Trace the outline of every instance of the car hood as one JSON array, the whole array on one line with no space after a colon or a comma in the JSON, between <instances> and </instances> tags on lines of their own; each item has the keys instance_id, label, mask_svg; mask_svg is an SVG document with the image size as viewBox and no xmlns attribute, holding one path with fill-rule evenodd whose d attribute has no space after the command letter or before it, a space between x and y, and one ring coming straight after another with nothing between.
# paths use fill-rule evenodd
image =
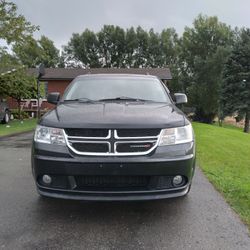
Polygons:
<instances>
[{"instance_id":1,"label":"car hood","mask_svg":"<svg viewBox=\"0 0 250 250\"><path fill-rule=\"evenodd\" d=\"M157 103L123 102L114 102L92 103L75 103L62 103L58 105L52 110L45 114L40 121L41 125L54 127L65 128L118 128L163 128L185 126L185 118L182 112L172 104Z\"/></svg>"}]
</instances>

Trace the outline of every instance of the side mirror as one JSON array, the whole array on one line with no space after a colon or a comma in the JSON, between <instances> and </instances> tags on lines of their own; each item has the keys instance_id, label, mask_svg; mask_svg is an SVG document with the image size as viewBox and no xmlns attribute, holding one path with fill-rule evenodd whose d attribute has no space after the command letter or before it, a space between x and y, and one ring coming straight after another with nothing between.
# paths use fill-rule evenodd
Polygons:
<instances>
[{"instance_id":1,"label":"side mirror","mask_svg":"<svg viewBox=\"0 0 250 250\"><path fill-rule=\"evenodd\" d=\"M60 93L58 92L51 92L50 94L49 92L47 99L48 103L55 104L57 104L60 98Z\"/></svg>"},{"instance_id":2,"label":"side mirror","mask_svg":"<svg viewBox=\"0 0 250 250\"><path fill-rule=\"evenodd\" d=\"M180 93L176 93L174 94L175 98L175 103L178 104L182 104L187 103L187 96L184 94Z\"/></svg>"}]
</instances>

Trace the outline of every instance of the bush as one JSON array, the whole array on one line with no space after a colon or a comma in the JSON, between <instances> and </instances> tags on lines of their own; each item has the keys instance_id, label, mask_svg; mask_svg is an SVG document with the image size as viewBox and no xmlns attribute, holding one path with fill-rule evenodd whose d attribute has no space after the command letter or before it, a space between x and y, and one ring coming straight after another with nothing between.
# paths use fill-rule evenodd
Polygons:
<instances>
[{"instance_id":1,"label":"bush","mask_svg":"<svg viewBox=\"0 0 250 250\"><path fill-rule=\"evenodd\" d=\"M19 119L19 116L18 109L12 109L11 112L12 116L13 114L14 119ZM22 110L21 109L20 116L21 114L21 119L26 119L30 117L28 112L26 112Z\"/></svg>"}]
</instances>

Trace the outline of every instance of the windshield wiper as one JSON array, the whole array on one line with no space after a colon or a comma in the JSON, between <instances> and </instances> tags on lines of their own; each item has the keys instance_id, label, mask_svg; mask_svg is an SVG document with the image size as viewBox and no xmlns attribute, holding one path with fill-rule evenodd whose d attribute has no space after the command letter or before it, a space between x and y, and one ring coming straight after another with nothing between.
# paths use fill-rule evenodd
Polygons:
<instances>
[{"instance_id":1,"label":"windshield wiper","mask_svg":"<svg viewBox=\"0 0 250 250\"><path fill-rule=\"evenodd\" d=\"M78 102L89 103L93 103L97 101L87 98L76 98L74 99L66 99L62 101L65 102Z\"/></svg>"},{"instance_id":2,"label":"windshield wiper","mask_svg":"<svg viewBox=\"0 0 250 250\"><path fill-rule=\"evenodd\" d=\"M144 102L146 101L150 101L152 100L148 100L137 98L128 97L124 96L122 96L120 97L110 98L100 99L97 101L138 101L136 102L140 101Z\"/></svg>"}]
</instances>

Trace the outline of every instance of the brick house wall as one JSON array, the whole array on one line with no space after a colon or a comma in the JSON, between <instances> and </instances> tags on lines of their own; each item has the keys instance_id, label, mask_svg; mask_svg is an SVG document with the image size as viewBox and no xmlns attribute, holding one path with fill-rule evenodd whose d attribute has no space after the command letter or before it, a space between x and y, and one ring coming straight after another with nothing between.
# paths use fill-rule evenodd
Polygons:
<instances>
[{"instance_id":1,"label":"brick house wall","mask_svg":"<svg viewBox=\"0 0 250 250\"><path fill-rule=\"evenodd\" d=\"M48 83L48 93L53 92L59 92L61 96L64 92L64 91L68 85L69 85L71 81L69 80L51 80L47 81ZM46 108L50 109L54 107L54 105L52 104L46 103L48 102L43 102L42 108Z\"/></svg>"},{"instance_id":2,"label":"brick house wall","mask_svg":"<svg viewBox=\"0 0 250 250\"><path fill-rule=\"evenodd\" d=\"M60 96L61 95L65 92L64 91L71 81L72 80L48 80L46 81L48 84L48 90L47 88L48 93L53 92L60 92ZM7 98L8 105L10 108L11 109L16 109L18 106L17 101L12 98ZM45 101L42 104L41 109L50 109L54 107L54 105L52 104L50 104Z\"/></svg>"}]
</instances>

